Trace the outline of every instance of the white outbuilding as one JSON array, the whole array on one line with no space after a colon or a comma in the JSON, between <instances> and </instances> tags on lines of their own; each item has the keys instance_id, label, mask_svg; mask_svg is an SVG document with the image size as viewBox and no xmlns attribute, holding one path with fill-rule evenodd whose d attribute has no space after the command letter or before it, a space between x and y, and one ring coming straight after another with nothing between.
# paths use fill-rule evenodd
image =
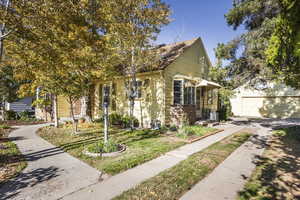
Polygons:
<instances>
[{"instance_id":1,"label":"white outbuilding","mask_svg":"<svg viewBox=\"0 0 300 200\"><path fill-rule=\"evenodd\" d=\"M300 90L296 90L283 84L279 84L274 82L271 82L265 85L262 85L256 89L251 88L246 84L235 89L235 96L230 99L232 110L234 116L254 117L261 118L300 118Z\"/></svg>"}]
</instances>

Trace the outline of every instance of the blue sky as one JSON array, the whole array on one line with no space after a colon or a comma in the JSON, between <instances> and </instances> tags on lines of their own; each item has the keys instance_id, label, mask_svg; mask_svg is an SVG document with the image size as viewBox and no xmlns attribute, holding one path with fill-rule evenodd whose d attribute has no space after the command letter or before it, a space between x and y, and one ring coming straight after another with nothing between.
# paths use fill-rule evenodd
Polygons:
<instances>
[{"instance_id":1,"label":"blue sky","mask_svg":"<svg viewBox=\"0 0 300 200\"><path fill-rule=\"evenodd\" d=\"M231 27L227 26L224 16L232 6L232 0L163 0L171 6L172 13L171 17L172 21L168 26L164 27L160 34L156 43L165 43L167 44L190 39L200 36L202 39L206 48L208 54L212 62L215 63L215 59L214 50L218 43L225 42L229 41L244 31L241 29L234 31Z\"/></svg>"}]
</instances>

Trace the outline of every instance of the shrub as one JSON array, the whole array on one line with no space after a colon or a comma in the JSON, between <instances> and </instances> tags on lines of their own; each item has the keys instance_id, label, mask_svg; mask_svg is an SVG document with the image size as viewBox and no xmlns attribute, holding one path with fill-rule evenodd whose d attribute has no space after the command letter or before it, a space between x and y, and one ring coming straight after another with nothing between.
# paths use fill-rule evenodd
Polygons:
<instances>
[{"instance_id":1,"label":"shrub","mask_svg":"<svg viewBox=\"0 0 300 200\"><path fill-rule=\"evenodd\" d=\"M0 124L0 129L10 129L11 127L5 124Z\"/></svg>"},{"instance_id":2,"label":"shrub","mask_svg":"<svg viewBox=\"0 0 300 200\"><path fill-rule=\"evenodd\" d=\"M86 119L84 117L80 117L82 118L79 118L78 122L79 120L79 123L85 123Z\"/></svg>"},{"instance_id":3,"label":"shrub","mask_svg":"<svg viewBox=\"0 0 300 200\"><path fill-rule=\"evenodd\" d=\"M5 111L4 116L5 119L8 120L16 120L17 118L17 113L15 111L9 110L7 111Z\"/></svg>"},{"instance_id":4,"label":"shrub","mask_svg":"<svg viewBox=\"0 0 300 200\"><path fill-rule=\"evenodd\" d=\"M118 151L118 144L116 144L113 140L109 140L108 143L104 144L104 142L102 141L89 145L87 149L89 152L96 153L109 153Z\"/></svg>"},{"instance_id":5,"label":"shrub","mask_svg":"<svg viewBox=\"0 0 300 200\"><path fill-rule=\"evenodd\" d=\"M93 122L96 123L102 123L104 119L102 117L98 119L94 119Z\"/></svg>"},{"instance_id":6,"label":"shrub","mask_svg":"<svg viewBox=\"0 0 300 200\"><path fill-rule=\"evenodd\" d=\"M120 114L116 113L113 113L109 115L109 120L110 124L115 125L121 125L122 123L122 116Z\"/></svg>"},{"instance_id":7,"label":"shrub","mask_svg":"<svg viewBox=\"0 0 300 200\"><path fill-rule=\"evenodd\" d=\"M169 130L173 132L177 131L177 127L175 125L171 125L173 126L170 126Z\"/></svg>"},{"instance_id":8,"label":"shrub","mask_svg":"<svg viewBox=\"0 0 300 200\"><path fill-rule=\"evenodd\" d=\"M135 127L139 127L139 122L137 118L128 116L129 115L126 115L122 117L122 126L125 128L129 128L131 124L132 119L133 121L134 128Z\"/></svg>"},{"instance_id":9,"label":"shrub","mask_svg":"<svg viewBox=\"0 0 300 200\"><path fill-rule=\"evenodd\" d=\"M188 136L195 135L197 132L196 128L192 126L183 126L180 130L180 134L182 134L186 136Z\"/></svg>"},{"instance_id":10,"label":"shrub","mask_svg":"<svg viewBox=\"0 0 300 200\"><path fill-rule=\"evenodd\" d=\"M21 112L18 114L20 118L30 118L31 116L30 112L28 111L25 111Z\"/></svg>"},{"instance_id":11,"label":"shrub","mask_svg":"<svg viewBox=\"0 0 300 200\"><path fill-rule=\"evenodd\" d=\"M183 126L179 131L180 132L176 135L179 137L186 138L193 135L202 136L216 129L212 128L199 126Z\"/></svg>"}]
</instances>

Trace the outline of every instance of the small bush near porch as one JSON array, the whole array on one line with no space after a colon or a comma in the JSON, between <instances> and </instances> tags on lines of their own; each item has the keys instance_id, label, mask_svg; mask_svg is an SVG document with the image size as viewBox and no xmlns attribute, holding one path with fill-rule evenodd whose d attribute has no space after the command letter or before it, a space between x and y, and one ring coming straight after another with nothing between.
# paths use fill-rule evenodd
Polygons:
<instances>
[{"instance_id":1,"label":"small bush near porch","mask_svg":"<svg viewBox=\"0 0 300 200\"><path fill-rule=\"evenodd\" d=\"M178 131L177 136L184 139L193 139L199 137L205 136L210 134L218 130L218 129L207 127L199 126L195 125L193 126L184 126Z\"/></svg>"},{"instance_id":2,"label":"small bush near porch","mask_svg":"<svg viewBox=\"0 0 300 200\"><path fill-rule=\"evenodd\" d=\"M43 138L55 145L60 147L72 155L105 173L113 175L134 167L159 156L167 152L186 144L184 141L176 140L172 137L167 135L161 130L138 130L130 131L114 127L110 128L110 139L117 143L124 144L127 146L127 150L120 155L113 157L109 157L97 158L89 157L83 154L83 150L89 146L102 140L103 133L101 132L103 128L101 123L86 123L84 124L79 124L80 134L76 135L72 134L72 126L70 125L64 126L60 128L48 127L40 129L38 134Z\"/></svg>"}]
</instances>

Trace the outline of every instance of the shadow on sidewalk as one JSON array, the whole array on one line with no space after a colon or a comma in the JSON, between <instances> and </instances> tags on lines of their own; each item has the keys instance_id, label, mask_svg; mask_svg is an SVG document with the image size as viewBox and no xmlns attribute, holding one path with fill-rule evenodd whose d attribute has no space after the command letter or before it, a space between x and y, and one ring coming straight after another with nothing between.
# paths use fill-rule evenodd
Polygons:
<instances>
[{"instance_id":1,"label":"shadow on sidewalk","mask_svg":"<svg viewBox=\"0 0 300 200\"><path fill-rule=\"evenodd\" d=\"M39 168L29 172L25 173L21 173L20 175L13 179L7 182L0 186L0 200L6 200L14 197L19 194L21 190L25 188L29 188L33 187L38 184L49 180L59 176L59 171L61 171L57 168L52 166L51 167L45 168Z\"/></svg>"},{"instance_id":2,"label":"shadow on sidewalk","mask_svg":"<svg viewBox=\"0 0 300 200\"><path fill-rule=\"evenodd\" d=\"M300 126L292 126L294 127L284 128L279 133L272 136L268 143L268 148L262 156L255 156L255 163L257 167L245 188L239 192L241 199L270 199L275 200L296 199L300 199L300 151ZM276 126L272 129L279 129Z\"/></svg>"},{"instance_id":3,"label":"shadow on sidewalk","mask_svg":"<svg viewBox=\"0 0 300 200\"><path fill-rule=\"evenodd\" d=\"M52 156L64 153L66 151L73 149L75 149L82 145L86 145L97 142L99 140L96 138L89 138L91 139L82 140L70 143L67 143L59 147L55 147L42 150L31 153L25 154L18 156L8 154L6 155L1 155L0 157L0 161L6 162L7 163L11 163L20 162L20 160L31 161L36 161L36 160Z\"/></svg>"}]
</instances>

